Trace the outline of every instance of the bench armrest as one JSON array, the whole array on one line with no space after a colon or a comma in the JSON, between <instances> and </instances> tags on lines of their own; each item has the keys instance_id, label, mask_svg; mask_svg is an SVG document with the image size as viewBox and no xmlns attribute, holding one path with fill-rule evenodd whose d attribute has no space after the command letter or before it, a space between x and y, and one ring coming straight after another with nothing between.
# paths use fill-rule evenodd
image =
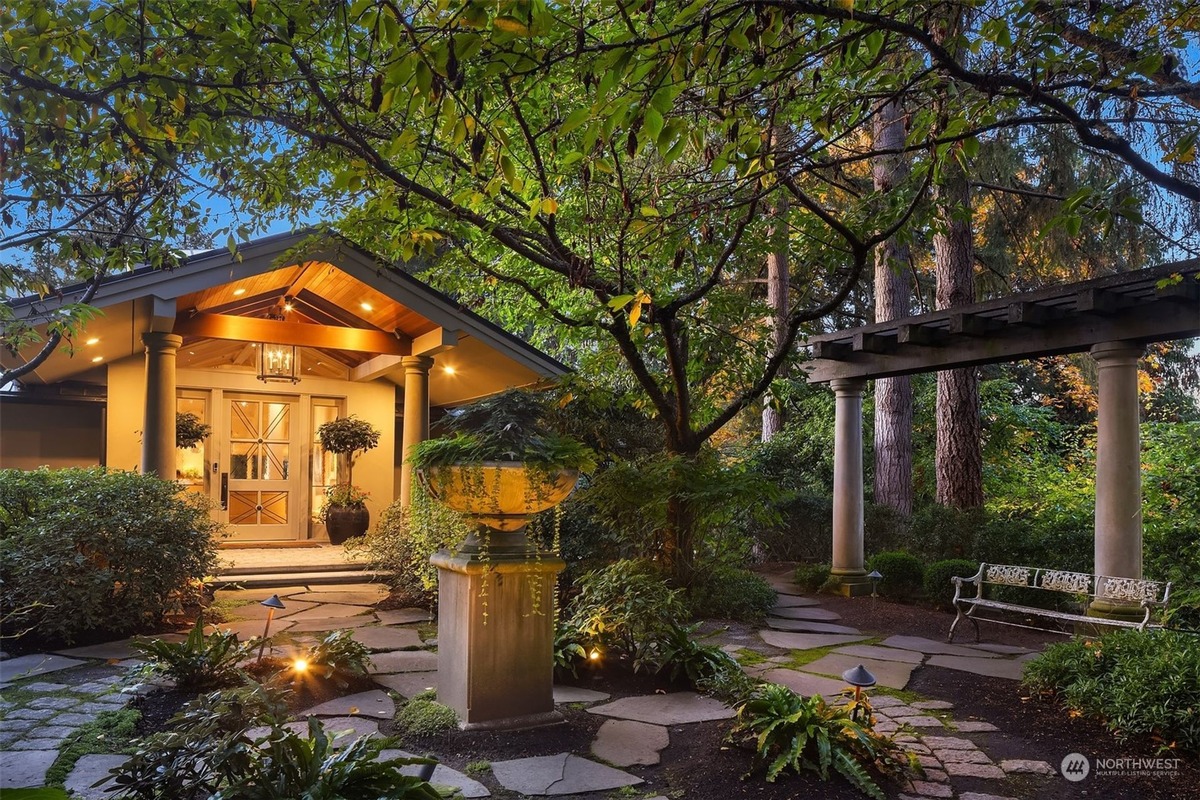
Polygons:
<instances>
[{"instance_id":1,"label":"bench armrest","mask_svg":"<svg viewBox=\"0 0 1200 800\"><path fill-rule=\"evenodd\" d=\"M975 598L981 597L983 574L984 574L985 564L981 564L977 573L973 576L968 577L954 576L950 579L955 586L955 592L953 602L955 603L962 598L962 589L964 583L975 585L976 589Z\"/></svg>"}]
</instances>

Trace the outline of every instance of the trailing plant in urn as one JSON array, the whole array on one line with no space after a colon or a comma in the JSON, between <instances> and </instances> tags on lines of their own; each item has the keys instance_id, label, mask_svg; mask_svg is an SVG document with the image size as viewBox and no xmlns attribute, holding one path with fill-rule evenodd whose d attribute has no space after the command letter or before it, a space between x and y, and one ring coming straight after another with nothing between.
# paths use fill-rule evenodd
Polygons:
<instances>
[{"instance_id":1,"label":"trailing plant in urn","mask_svg":"<svg viewBox=\"0 0 1200 800\"><path fill-rule=\"evenodd\" d=\"M363 534L369 525L369 513L365 505L367 493L352 484L352 474L354 463L357 456L378 446L380 431L367 421L352 415L321 424L316 432L324 451L346 457L347 480L327 489L326 501L319 515L326 525L330 541L338 545L349 538Z\"/></svg>"}]
</instances>

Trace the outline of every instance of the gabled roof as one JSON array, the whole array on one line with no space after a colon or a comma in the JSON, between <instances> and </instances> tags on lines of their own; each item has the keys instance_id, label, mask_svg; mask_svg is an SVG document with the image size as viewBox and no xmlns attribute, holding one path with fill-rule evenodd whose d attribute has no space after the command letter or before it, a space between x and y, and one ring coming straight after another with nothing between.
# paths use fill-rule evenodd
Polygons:
<instances>
[{"instance_id":1,"label":"gabled roof","mask_svg":"<svg viewBox=\"0 0 1200 800\"><path fill-rule=\"evenodd\" d=\"M386 263L339 235L307 230L262 238L239 246L235 255L223 248L190 255L180 267L168 270L144 268L106 278L90 303L103 313L87 330L109 328L109 342L121 346L105 355L106 362L141 351L140 332L151 330L189 332L191 317L221 315L260 317L287 298L295 308L296 322L373 332L380 342L388 335L409 343L433 331L444 331L460 341L457 353L497 368L509 362L526 378L551 379L568 371L561 363L401 269ZM89 357L58 352L36 375L44 383L77 376L93 367ZM77 301L86 287L70 287L53 299L26 297L8 303L18 318ZM361 375L372 354L323 349L317 344L314 352L328 355L328 377L339 371ZM197 335L181 351L181 369L189 366L184 350L205 337ZM210 341L204 343L209 360L223 352ZM246 344L224 343L234 350Z\"/></svg>"}]
</instances>

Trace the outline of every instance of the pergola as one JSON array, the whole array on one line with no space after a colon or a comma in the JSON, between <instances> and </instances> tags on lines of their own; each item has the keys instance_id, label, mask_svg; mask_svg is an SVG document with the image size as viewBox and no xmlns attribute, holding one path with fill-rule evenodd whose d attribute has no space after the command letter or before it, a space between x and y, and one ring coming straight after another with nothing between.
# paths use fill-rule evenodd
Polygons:
<instances>
[{"instance_id":1,"label":"pergola","mask_svg":"<svg viewBox=\"0 0 1200 800\"><path fill-rule=\"evenodd\" d=\"M841 331L809 338L813 359L802 366L810 383L829 383L835 394L835 431L832 571L848 595L869 590L864 567L862 401L866 380L1086 351L1096 360L1099 374L1095 528L1095 573L1116 577L1142 578L1142 539L1137 361L1148 343L1200 336L1200 258ZM1092 613L1120 613L1119 604L1095 601Z\"/></svg>"}]
</instances>

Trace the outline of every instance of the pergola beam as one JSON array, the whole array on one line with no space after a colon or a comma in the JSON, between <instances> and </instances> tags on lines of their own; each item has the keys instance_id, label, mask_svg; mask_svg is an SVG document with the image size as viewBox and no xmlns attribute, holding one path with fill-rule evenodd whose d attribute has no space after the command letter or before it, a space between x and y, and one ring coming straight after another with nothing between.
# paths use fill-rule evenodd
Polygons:
<instances>
[{"instance_id":1,"label":"pergola beam","mask_svg":"<svg viewBox=\"0 0 1200 800\"><path fill-rule=\"evenodd\" d=\"M813 359L801 365L812 384L851 378L875 379L1085 351L1098 343L1120 341L1144 344L1200 336L1200 259L1061 286L950 310L940 311L809 338Z\"/></svg>"}]
</instances>

